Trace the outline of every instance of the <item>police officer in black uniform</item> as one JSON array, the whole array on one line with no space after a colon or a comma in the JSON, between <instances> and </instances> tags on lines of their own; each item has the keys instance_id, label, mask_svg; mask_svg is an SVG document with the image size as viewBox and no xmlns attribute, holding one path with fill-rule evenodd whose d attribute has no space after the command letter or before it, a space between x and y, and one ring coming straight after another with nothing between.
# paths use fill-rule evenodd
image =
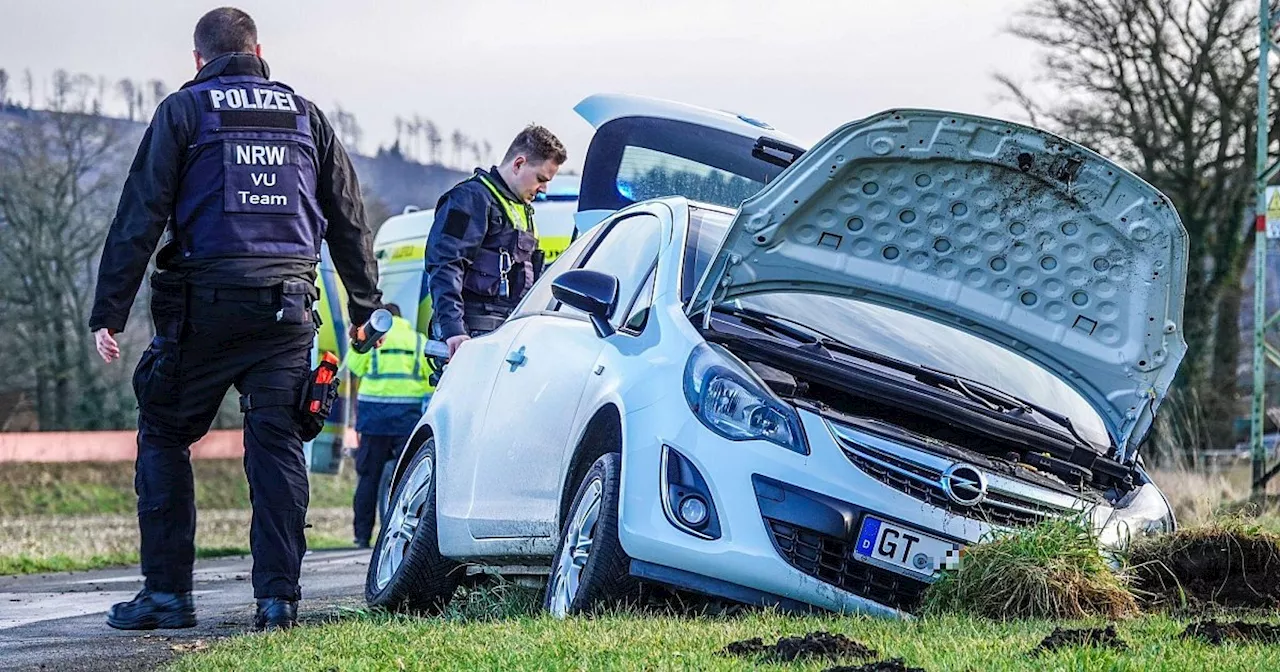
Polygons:
<instances>
[{"instance_id":1,"label":"police officer in black uniform","mask_svg":"<svg viewBox=\"0 0 1280 672\"><path fill-rule=\"evenodd\" d=\"M270 80L251 17L237 9L221 8L202 16L194 32L197 77L160 104L133 161L103 252L90 324L101 356L109 363L120 355L113 335L122 331L151 256L163 234L168 233L152 276L151 310L156 334L132 378L140 409L136 479L144 588L133 600L113 606L106 620L115 629L187 628L196 624L191 588L196 514L189 446L206 433L228 388L235 385L245 417L245 466L252 505L251 541L257 630L295 625L309 488L302 446L305 418L300 399L309 379L311 346L317 330L315 275L322 241L328 241L336 267L348 290L352 323L361 323L381 304L370 232L351 162L319 109L284 85Z\"/></svg>"},{"instance_id":2,"label":"police officer in black uniform","mask_svg":"<svg viewBox=\"0 0 1280 672\"><path fill-rule=\"evenodd\" d=\"M531 204L538 193L543 193L567 157L563 144L546 128L532 124L515 136L500 165L486 170L477 168L473 176L445 193L438 201L425 255L426 277L432 302L432 333L436 339L447 341L451 356L468 338L492 331L502 323L533 284L543 265Z\"/></svg>"}]
</instances>

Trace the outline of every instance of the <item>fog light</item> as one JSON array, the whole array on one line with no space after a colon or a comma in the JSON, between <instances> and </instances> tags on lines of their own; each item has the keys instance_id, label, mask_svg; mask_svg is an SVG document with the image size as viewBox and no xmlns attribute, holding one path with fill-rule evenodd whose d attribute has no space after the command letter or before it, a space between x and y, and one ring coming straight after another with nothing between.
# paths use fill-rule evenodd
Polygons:
<instances>
[{"instance_id":1,"label":"fog light","mask_svg":"<svg viewBox=\"0 0 1280 672\"><path fill-rule=\"evenodd\" d=\"M684 522L692 527L697 527L701 525L706 521L708 512L706 504L701 498L694 496L688 496L681 501L678 511L681 518Z\"/></svg>"}]
</instances>

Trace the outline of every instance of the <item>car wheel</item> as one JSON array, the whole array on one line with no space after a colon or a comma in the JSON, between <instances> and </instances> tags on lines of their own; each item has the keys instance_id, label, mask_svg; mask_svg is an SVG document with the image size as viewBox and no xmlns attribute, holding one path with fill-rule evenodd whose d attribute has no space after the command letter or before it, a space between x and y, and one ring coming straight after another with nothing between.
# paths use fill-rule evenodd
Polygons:
<instances>
[{"instance_id":1,"label":"car wheel","mask_svg":"<svg viewBox=\"0 0 1280 672\"><path fill-rule=\"evenodd\" d=\"M420 611L434 613L441 611L450 601L464 573L461 565L442 556L439 551L435 505L434 439L429 439L413 458L390 499L386 519L373 550L366 579L365 596L368 605L393 610Z\"/></svg>"},{"instance_id":2,"label":"car wheel","mask_svg":"<svg viewBox=\"0 0 1280 672\"><path fill-rule=\"evenodd\" d=\"M638 583L629 573L630 559L621 546L618 535L619 499L621 467L621 456L617 453L609 453L597 459L580 483L563 528L557 553L553 562L544 599L544 607L556 618L589 612L597 608L610 606L634 597Z\"/></svg>"}]
</instances>

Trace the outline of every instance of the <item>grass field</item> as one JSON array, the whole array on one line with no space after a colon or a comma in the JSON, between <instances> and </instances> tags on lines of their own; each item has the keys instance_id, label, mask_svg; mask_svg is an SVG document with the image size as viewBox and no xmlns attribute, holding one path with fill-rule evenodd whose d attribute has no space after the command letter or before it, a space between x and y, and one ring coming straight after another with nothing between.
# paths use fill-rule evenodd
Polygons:
<instances>
[{"instance_id":1,"label":"grass field","mask_svg":"<svg viewBox=\"0 0 1280 672\"><path fill-rule=\"evenodd\" d=\"M1056 627L1106 627L1108 621L1091 618L1072 620L1003 620L953 614L930 616L912 621L892 621L853 616L791 616L759 610L727 618L631 612L557 621L539 613L539 592L507 586L462 593L443 617L429 618L352 611L335 621L307 625L290 632L236 637L175 661L172 668L179 671L307 669L334 670L729 670L738 669L825 670L840 665L857 666L870 659L803 660L783 664L722 654L730 642L759 637L769 644L781 637L820 631L843 634L879 652L876 661L899 657L908 666L933 672L1012 671L1280 670L1280 643L1214 646L1200 640L1179 637L1191 622L1203 619L1206 614L1149 614L1113 621L1126 650L1073 647L1043 655L1029 654ZM1177 472L1166 477L1181 519L1192 524L1206 523L1226 508L1239 487L1226 481ZM1279 611L1218 613L1217 618L1277 622ZM1280 530L1280 517L1270 515L1254 520L1269 529ZM978 613L1002 613L999 609L977 609ZM978 594L964 598L970 601L988 599Z\"/></svg>"},{"instance_id":2,"label":"grass field","mask_svg":"<svg viewBox=\"0 0 1280 672\"><path fill-rule=\"evenodd\" d=\"M138 563L138 537L132 463L88 463L42 464L18 463L0 467L0 574L79 570ZM240 460L206 460L194 462L197 499L197 556L206 557L248 554L249 504L247 483ZM309 548L350 547L351 527L350 501L354 490L354 470L349 462L339 475L312 474L308 537Z\"/></svg>"},{"instance_id":3,"label":"grass field","mask_svg":"<svg viewBox=\"0 0 1280 672\"><path fill-rule=\"evenodd\" d=\"M177 661L172 668L179 671L308 669L354 670L735 670L739 669L822 670L837 665L856 665L868 661L855 659L768 664L757 658L737 658L718 653L728 643L757 636L770 643L779 637L821 631L844 634L879 652L879 659L897 658L929 672L1089 670L1246 671L1280 669L1280 646L1232 645L1221 647L1177 638L1191 620L1154 616L1119 622L1118 631L1129 650L1116 651L1077 647L1037 657L1028 654L1060 623L1039 620L1002 622L952 616L908 622L845 616L790 616L760 611L735 617L691 617L621 613L595 618L574 618L561 622L531 612L532 598L517 594L472 611L503 614L486 618L453 610L449 616L433 619L358 613L336 623L302 627L290 632L234 638ZM1103 626L1105 622L1077 621L1067 624L1074 627Z\"/></svg>"}]
</instances>

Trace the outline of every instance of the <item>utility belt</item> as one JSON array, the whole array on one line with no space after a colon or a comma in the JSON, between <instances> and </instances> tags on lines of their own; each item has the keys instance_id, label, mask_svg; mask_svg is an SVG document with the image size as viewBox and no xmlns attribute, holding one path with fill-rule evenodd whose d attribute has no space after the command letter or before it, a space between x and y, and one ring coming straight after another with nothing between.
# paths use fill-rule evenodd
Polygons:
<instances>
[{"instance_id":1,"label":"utility belt","mask_svg":"<svg viewBox=\"0 0 1280 672\"><path fill-rule=\"evenodd\" d=\"M468 334L473 336L494 331L500 326L514 310L514 305L474 301L463 301L463 322Z\"/></svg>"},{"instance_id":2,"label":"utility belt","mask_svg":"<svg viewBox=\"0 0 1280 672\"><path fill-rule=\"evenodd\" d=\"M192 302L213 303L222 302L247 303L276 307L276 322L286 325L311 325L317 328L322 324L319 313L314 306L319 297L319 291L313 282L289 279L266 287L210 287L191 283L181 278L168 277L175 274L169 272L152 274L153 298L153 315L158 304L171 310L181 304L182 322L189 316Z\"/></svg>"}]
</instances>

